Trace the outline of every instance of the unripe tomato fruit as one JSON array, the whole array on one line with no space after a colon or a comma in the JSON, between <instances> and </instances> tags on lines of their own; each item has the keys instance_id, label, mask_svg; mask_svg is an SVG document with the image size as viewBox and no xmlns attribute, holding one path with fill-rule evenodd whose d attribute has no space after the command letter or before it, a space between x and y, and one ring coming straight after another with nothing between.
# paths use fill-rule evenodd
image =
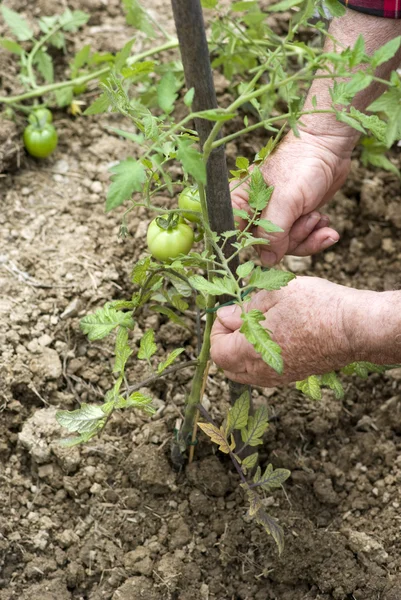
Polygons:
<instances>
[{"instance_id":1,"label":"unripe tomato fruit","mask_svg":"<svg viewBox=\"0 0 401 600\"><path fill-rule=\"evenodd\" d=\"M47 123L52 123L53 119L53 116L50 110L44 107L33 110L34 111L29 115L28 119L29 123L39 126L39 125L43 125Z\"/></svg>"},{"instance_id":2,"label":"unripe tomato fruit","mask_svg":"<svg viewBox=\"0 0 401 600\"><path fill-rule=\"evenodd\" d=\"M147 233L147 242L149 250L153 257L163 262L169 261L174 259L181 254L186 254L191 250L194 240L194 236L192 228L183 222L175 213L171 215L160 216L153 220L149 225Z\"/></svg>"},{"instance_id":3,"label":"unripe tomato fruit","mask_svg":"<svg viewBox=\"0 0 401 600\"><path fill-rule=\"evenodd\" d=\"M33 125L33 124L27 126L24 131L23 138L25 147L29 154L37 158L46 158L54 151L57 146L58 140L58 136L56 130L52 124L47 123L42 126Z\"/></svg>"},{"instance_id":4,"label":"unripe tomato fruit","mask_svg":"<svg viewBox=\"0 0 401 600\"><path fill-rule=\"evenodd\" d=\"M180 209L194 211L199 213L199 217L190 213L183 213L183 216L188 220L194 222L200 221L201 211L201 206L200 201L199 194L197 190L193 188L186 188L180 193L178 201L178 205Z\"/></svg>"}]
</instances>

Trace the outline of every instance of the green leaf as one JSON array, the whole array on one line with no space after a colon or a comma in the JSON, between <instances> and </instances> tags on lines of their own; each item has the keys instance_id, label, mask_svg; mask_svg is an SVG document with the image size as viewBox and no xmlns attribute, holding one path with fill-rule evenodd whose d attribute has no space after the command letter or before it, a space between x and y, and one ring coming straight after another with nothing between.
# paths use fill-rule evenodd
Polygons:
<instances>
[{"instance_id":1,"label":"green leaf","mask_svg":"<svg viewBox=\"0 0 401 600\"><path fill-rule=\"evenodd\" d=\"M182 352L184 352L184 348L177 348L172 351L168 356L166 360L159 364L157 368L157 373L160 374L171 365Z\"/></svg>"},{"instance_id":2,"label":"green leaf","mask_svg":"<svg viewBox=\"0 0 401 600\"><path fill-rule=\"evenodd\" d=\"M106 93L102 93L83 113L85 115L93 115L103 113L107 111L110 105L109 99Z\"/></svg>"},{"instance_id":3,"label":"green leaf","mask_svg":"<svg viewBox=\"0 0 401 600\"><path fill-rule=\"evenodd\" d=\"M63 49L65 52L65 38L64 34L60 31L58 31L53 34L49 39L49 43L58 49Z\"/></svg>"},{"instance_id":4,"label":"green leaf","mask_svg":"<svg viewBox=\"0 0 401 600\"><path fill-rule=\"evenodd\" d=\"M253 469L256 465L258 460L258 451L254 453L247 456L242 460L241 467L246 469L249 470Z\"/></svg>"},{"instance_id":5,"label":"green leaf","mask_svg":"<svg viewBox=\"0 0 401 600\"><path fill-rule=\"evenodd\" d=\"M24 52L23 48L16 42L12 40L5 38L0 38L0 46L4 48L8 51L18 55L21 56Z\"/></svg>"},{"instance_id":6,"label":"green leaf","mask_svg":"<svg viewBox=\"0 0 401 600\"><path fill-rule=\"evenodd\" d=\"M141 285L145 282L148 274L148 270L150 269L151 257L145 257L137 262L134 266L132 270L131 277L132 282Z\"/></svg>"},{"instance_id":7,"label":"green leaf","mask_svg":"<svg viewBox=\"0 0 401 600\"><path fill-rule=\"evenodd\" d=\"M128 359L133 352L128 343L128 330L124 327L120 327L117 334L115 348L115 361L113 371L115 373L119 373L124 371L126 363Z\"/></svg>"},{"instance_id":8,"label":"green leaf","mask_svg":"<svg viewBox=\"0 0 401 600\"><path fill-rule=\"evenodd\" d=\"M246 445L251 446L256 446L262 444L262 437L268 427L268 415L266 406L261 406L256 410L255 414L249 416L247 426L241 429L241 436L242 440Z\"/></svg>"},{"instance_id":9,"label":"green leaf","mask_svg":"<svg viewBox=\"0 0 401 600\"><path fill-rule=\"evenodd\" d=\"M201 118L211 121L216 122L224 122L233 119L236 115L236 113L227 113L222 109L212 109L208 110L201 111Z\"/></svg>"},{"instance_id":10,"label":"green leaf","mask_svg":"<svg viewBox=\"0 0 401 600\"><path fill-rule=\"evenodd\" d=\"M191 327L178 315L171 309L166 306L155 305L151 305L150 309L163 315L167 316L169 320L186 329L192 331Z\"/></svg>"},{"instance_id":11,"label":"green leaf","mask_svg":"<svg viewBox=\"0 0 401 600\"><path fill-rule=\"evenodd\" d=\"M342 122L359 131L362 133L366 133L365 129L362 126L356 119L352 117L347 113L338 111L337 113L336 111L336 116L337 120Z\"/></svg>"},{"instance_id":12,"label":"green leaf","mask_svg":"<svg viewBox=\"0 0 401 600\"><path fill-rule=\"evenodd\" d=\"M192 86L185 94L183 100L185 105L189 107L192 105L194 97L195 92L195 88L193 87Z\"/></svg>"},{"instance_id":13,"label":"green leaf","mask_svg":"<svg viewBox=\"0 0 401 600\"><path fill-rule=\"evenodd\" d=\"M3 17L7 25L15 36L19 41L27 41L33 37L33 32L25 19L21 17L18 13L7 7L3 5L0 8Z\"/></svg>"},{"instance_id":14,"label":"green leaf","mask_svg":"<svg viewBox=\"0 0 401 600\"><path fill-rule=\"evenodd\" d=\"M60 446L67 448L69 448L82 444L86 443L93 437L94 433L85 433L87 434L82 434L78 436L71 437L65 438L59 441Z\"/></svg>"},{"instance_id":15,"label":"green leaf","mask_svg":"<svg viewBox=\"0 0 401 600\"><path fill-rule=\"evenodd\" d=\"M208 9L212 9L216 8L218 4L218 0L201 0L201 4L203 8Z\"/></svg>"},{"instance_id":16,"label":"green leaf","mask_svg":"<svg viewBox=\"0 0 401 600\"><path fill-rule=\"evenodd\" d=\"M258 219L255 221L255 225L262 228L262 229L268 233L280 233L284 231L284 230L273 223L269 220L265 219L261 218L263 219Z\"/></svg>"},{"instance_id":17,"label":"green leaf","mask_svg":"<svg viewBox=\"0 0 401 600\"><path fill-rule=\"evenodd\" d=\"M133 78L139 75L145 75L151 73L155 70L155 61L141 61L143 62L134 63L128 67L122 67L121 72L124 78Z\"/></svg>"},{"instance_id":18,"label":"green leaf","mask_svg":"<svg viewBox=\"0 0 401 600\"><path fill-rule=\"evenodd\" d=\"M140 344L140 348L137 355L139 359L144 359L149 361L152 356L156 353L157 349L155 342L155 336L154 331L151 329L145 333L141 339Z\"/></svg>"},{"instance_id":19,"label":"green leaf","mask_svg":"<svg viewBox=\"0 0 401 600\"><path fill-rule=\"evenodd\" d=\"M155 36L154 30L149 19L147 14L137 0L123 0L122 4L126 13L126 20L128 24L145 33L149 37L154 38Z\"/></svg>"},{"instance_id":20,"label":"green leaf","mask_svg":"<svg viewBox=\"0 0 401 600\"><path fill-rule=\"evenodd\" d=\"M339 17L344 16L346 12L346 8L337 0L325 0L324 2L325 6L329 9L330 13L335 17Z\"/></svg>"},{"instance_id":21,"label":"green leaf","mask_svg":"<svg viewBox=\"0 0 401 600\"><path fill-rule=\"evenodd\" d=\"M288 479L291 474L290 470L279 468L274 470L272 464L269 464L266 469L262 475L259 467L253 479L254 483L261 487L266 491L270 491L276 488L280 488L284 482Z\"/></svg>"},{"instance_id":22,"label":"green leaf","mask_svg":"<svg viewBox=\"0 0 401 600\"><path fill-rule=\"evenodd\" d=\"M193 141L186 139L178 139L178 145L177 158L182 164L185 172L193 177L196 181L205 185L206 183L206 168L204 163L202 154L193 147Z\"/></svg>"},{"instance_id":23,"label":"green leaf","mask_svg":"<svg viewBox=\"0 0 401 600\"><path fill-rule=\"evenodd\" d=\"M240 430L247 426L250 406L250 396L248 391L245 391L235 402L233 406L229 409L228 415L227 436L234 430Z\"/></svg>"},{"instance_id":24,"label":"green leaf","mask_svg":"<svg viewBox=\"0 0 401 600\"><path fill-rule=\"evenodd\" d=\"M134 408L142 410L152 415L156 412L154 407L151 405L152 401L151 397L146 396L140 392L136 391L131 394L126 400L122 397L119 398L119 402L116 404L115 408Z\"/></svg>"},{"instance_id":25,"label":"green leaf","mask_svg":"<svg viewBox=\"0 0 401 600\"><path fill-rule=\"evenodd\" d=\"M385 145L380 143L372 138L363 138L361 141L362 148L361 159L364 166L371 164L375 166L389 171L401 178L401 173L397 168L384 154L387 149Z\"/></svg>"},{"instance_id":26,"label":"green leaf","mask_svg":"<svg viewBox=\"0 0 401 600\"><path fill-rule=\"evenodd\" d=\"M199 275L196 275L189 277L189 281L192 286L199 291L210 295L217 296L225 294L236 297L236 287L235 283L231 278L227 277L215 277L210 281Z\"/></svg>"},{"instance_id":27,"label":"green leaf","mask_svg":"<svg viewBox=\"0 0 401 600\"><path fill-rule=\"evenodd\" d=\"M267 329L260 324L261 321L265 321L265 317L261 311L256 310L252 310L242 314L241 317L243 321L240 331L253 346L257 352L261 355L262 359L280 375L283 371L283 361L281 355L281 349L279 345L271 339L271 337Z\"/></svg>"},{"instance_id":28,"label":"green leaf","mask_svg":"<svg viewBox=\"0 0 401 600\"><path fill-rule=\"evenodd\" d=\"M255 515L256 522L264 528L266 532L272 536L278 548L279 555L281 555L284 548L284 533L282 529L279 525L277 521L268 515L263 509L259 509Z\"/></svg>"},{"instance_id":29,"label":"green leaf","mask_svg":"<svg viewBox=\"0 0 401 600\"><path fill-rule=\"evenodd\" d=\"M157 87L157 91L158 105L166 114L170 114L174 108L174 104L178 96L177 91L177 81L175 77L173 72L169 71L162 77Z\"/></svg>"},{"instance_id":30,"label":"green leaf","mask_svg":"<svg viewBox=\"0 0 401 600\"><path fill-rule=\"evenodd\" d=\"M243 278L248 276L253 270L255 266L252 260L238 266L236 270L236 272L239 278Z\"/></svg>"},{"instance_id":31,"label":"green leaf","mask_svg":"<svg viewBox=\"0 0 401 600\"><path fill-rule=\"evenodd\" d=\"M124 45L121 51L116 54L115 63L115 70L120 71L125 64L127 60L131 53L131 49L136 39L132 38Z\"/></svg>"},{"instance_id":32,"label":"green leaf","mask_svg":"<svg viewBox=\"0 0 401 600\"><path fill-rule=\"evenodd\" d=\"M266 208L273 192L273 186L267 186L265 182L262 174L259 168L255 168L252 172L252 175L250 181L249 193L249 197L248 201L250 206L255 210L260 211Z\"/></svg>"},{"instance_id":33,"label":"green leaf","mask_svg":"<svg viewBox=\"0 0 401 600\"><path fill-rule=\"evenodd\" d=\"M334 371L321 375L321 385L329 388L334 391L336 399L342 399L344 396L344 392L343 385Z\"/></svg>"},{"instance_id":34,"label":"green leaf","mask_svg":"<svg viewBox=\"0 0 401 600\"><path fill-rule=\"evenodd\" d=\"M340 370L346 375L356 375L363 379L366 379L370 373L377 373L381 374L391 367L390 365L378 365L365 361L358 361L360 362L355 362L348 365Z\"/></svg>"},{"instance_id":35,"label":"green leaf","mask_svg":"<svg viewBox=\"0 0 401 600\"><path fill-rule=\"evenodd\" d=\"M320 400L322 396L320 377L312 375L304 380L296 382L296 389L300 390L303 393L310 398L314 400Z\"/></svg>"},{"instance_id":36,"label":"green leaf","mask_svg":"<svg viewBox=\"0 0 401 600\"><path fill-rule=\"evenodd\" d=\"M87 44L81 49L77 52L71 64L71 68L76 72L80 69L85 65L87 64L90 56L90 44Z\"/></svg>"},{"instance_id":37,"label":"green leaf","mask_svg":"<svg viewBox=\"0 0 401 600\"><path fill-rule=\"evenodd\" d=\"M145 170L142 163L130 157L126 159L110 169L113 174L111 178L111 184L108 191L106 203L106 213L124 203L126 200L130 199L133 193L141 191L146 178Z\"/></svg>"},{"instance_id":38,"label":"green leaf","mask_svg":"<svg viewBox=\"0 0 401 600\"><path fill-rule=\"evenodd\" d=\"M399 49L401 44L401 36L392 39L374 52L371 62L372 66L375 68L393 58Z\"/></svg>"},{"instance_id":39,"label":"green leaf","mask_svg":"<svg viewBox=\"0 0 401 600\"><path fill-rule=\"evenodd\" d=\"M56 414L56 419L59 424L67 429L71 432L76 432L81 434L95 432L103 423L106 415L101 406L97 405L91 405L83 403L80 408L74 411L58 411Z\"/></svg>"},{"instance_id":40,"label":"green leaf","mask_svg":"<svg viewBox=\"0 0 401 600\"><path fill-rule=\"evenodd\" d=\"M363 35L359 35L359 36L352 50L349 62L349 66L352 68L359 65L363 60L365 56L365 41Z\"/></svg>"},{"instance_id":41,"label":"green leaf","mask_svg":"<svg viewBox=\"0 0 401 600\"><path fill-rule=\"evenodd\" d=\"M73 88L71 87L65 87L67 88L63 88L56 90L55 89L54 95L55 94L57 105L60 107L68 106L72 102L73 98Z\"/></svg>"},{"instance_id":42,"label":"green leaf","mask_svg":"<svg viewBox=\"0 0 401 600\"><path fill-rule=\"evenodd\" d=\"M249 161L247 158L243 157L237 157L236 159L236 163L235 163L237 168L243 170L247 170L249 166Z\"/></svg>"},{"instance_id":43,"label":"green leaf","mask_svg":"<svg viewBox=\"0 0 401 600\"><path fill-rule=\"evenodd\" d=\"M286 11L295 6L297 6L303 2L303 0L283 0L279 2L274 4L271 4L265 8L270 12L282 12Z\"/></svg>"},{"instance_id":44,"label":"green leaf","mask_svg":"<svg viewBox=\"0 0 401 600\"><path fill-rule=\"evenodd\" d=\"M79 28L86 24L90 17L90 15L80 10L71 11L68 7L63 14L59 17L59 21L64 31L72 32L76 32Z\"/></svg>"},{"instance_id":45,"label":"green leaf","mask_svg":"<svg viewBox=\"0 0 401 600\"><path fill-rule=\"evenodd\" d=\"M233 209L233 213L235 217L236 216L242 219L249 220L250 216L245 210L241 209Z\"/></svg>"},{"instance_id":46,"label":"green leaf","mask_svg":"<svg viewBox=\"0 0 401 600\"><path fill-rule=\"evenodd\" d=\"M104 338L114 329L119 326L133 329L134 323L130 313L126 313L113 309L107 303L104 307L91 314L84 317L80 322L80 326L83 333L87 335L89 340L92 341Z\"/></svg>"},{"instance_id":47,"label":"green leaf","mask_svg":"<svg viewBox=\"0 0 401 600\"><path fill-rule=\"evenodd\" d=\"M43 77L47 83L51 83L54 81L54 77L53 64L51 56L46 52L42 49L39 49L35 56L34 63L40 73Z\"/></svg>"},{"instance_id":48,"label":"green leaf","mask_svg":"<svg viewBox=\"0 0 401 600\"><path fill-rule=\"evenodd\" d=\"M253 272L248 285L269 291L278 290L287 285L296 276L292 273L275 269L269 269L268 271L264 271L258 266Z\"/></svg>"},{"instance_id":49,"label":"green leaf","mask_svg":"<svg viewBox=\"0 0 401 600\"><path fill-rule=\"evenodd\" d=\"M359 111L352 106L350 109L350 115L361 123L363 127L372 133L380 142L384 143L385 141L386 123L382 120L376 115L367 115Z\"/></svg>"}]
</instances>

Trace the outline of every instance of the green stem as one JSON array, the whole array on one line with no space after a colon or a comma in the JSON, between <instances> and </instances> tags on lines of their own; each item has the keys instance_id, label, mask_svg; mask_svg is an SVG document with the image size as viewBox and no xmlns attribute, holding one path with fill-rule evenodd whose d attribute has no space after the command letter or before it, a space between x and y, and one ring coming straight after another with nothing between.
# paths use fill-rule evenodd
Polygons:
<instances>
[{"instance_id":1,"label":"green stem","mask_svg":"<svg viewBox=\"0 0 401 600\"><path fill-rule=\"evenodd\" d=\"M28 56L27 63L26 68L27 66L27 74L33 88L37 89L38 87L36 83L36 80L33 69L33 61L37 53L44 44L56 33L61 29L63 25L59 24L51 29L49 32L36 42Z\"/></svg>"},{"instance_id":2,"label":"green stem","mask_svg":"<svg viewBox=\"0 0 401 600\"><path fill-rule=\"evenodd\" d=\"M240 130L232 134L226 136L217 140L212 143L211 148L213 149L234 139L252 131L256 129L270 124L276 122L287 119L292 115L289 113L285 113L285 114L258 122ZM334 109L329 109L325 110L317 110L305 111L299 114L299 118L300 117L310 114L335 114Z\"/></svg>"},{"instance_id":3,"label":"green stem","mask_svg":"<svg viewBox=\"0 0 401 600\"><path fill-rule=\"evenodd\" d=\"M71 87L85 83L94 79L97 79L105 75L111 71L112 67L111 64L90 74L80 76L71 80L44 85L38 87L22 94L10 97L0 97L0 103L12 105L33 98L38 97L51 92L68 87ZM171 40L159 46L140 53L128 59L126 64L131 65L147 57L178 46L178 40Z\"/></svg>"}]
</instances>

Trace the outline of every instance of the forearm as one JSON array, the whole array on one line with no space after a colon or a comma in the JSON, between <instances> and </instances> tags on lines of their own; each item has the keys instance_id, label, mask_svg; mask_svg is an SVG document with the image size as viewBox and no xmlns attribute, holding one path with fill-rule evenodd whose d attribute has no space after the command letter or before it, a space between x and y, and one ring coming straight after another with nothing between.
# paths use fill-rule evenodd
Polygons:
<instances>
[{"instance_id":1,"label":"forearm","mask_svg":"<svg viewBox=\"0 0 401 600\"><path fill-rule=\"evenodd\" d=\"M390 40L401 34L401 20L396 20L367 15L348 9L344 17L333 19L329 28L330 37L327 38L324 50L328 52L339 52L348 47L353 47L360 35L364 36L366 52L369 56ZM359 137L359 133L349 126L337 121L334 115L310 115L301 119L307 131L312 131L316 135L326 134L330 126L330 133L348 139L351 150ZM312 109L312 98L316 97L319 110L332 106L330 92L333 82L329 79L316 79L310 89L305 104L307 111ZM385 89L384 85L374 81L370 86L358 93L351 104L359 110L364 111ZM388 79L392 71L401 64L401 48L393 58L378 67L375 75L383 79Z\"/></svg>"},{"instance_id":2,"label":"forearm","mask_svg":"<svg viewBox=\"0 0 401 600\"><path fill-rule=\"evenodd\" d=\"M401 291L381 292L359 291L353 300L347 299L348 304L344 308L345 329L349 340L353 359L372 362L378 364L396 364L401 363Z\"/></svg>"}]
</instances>

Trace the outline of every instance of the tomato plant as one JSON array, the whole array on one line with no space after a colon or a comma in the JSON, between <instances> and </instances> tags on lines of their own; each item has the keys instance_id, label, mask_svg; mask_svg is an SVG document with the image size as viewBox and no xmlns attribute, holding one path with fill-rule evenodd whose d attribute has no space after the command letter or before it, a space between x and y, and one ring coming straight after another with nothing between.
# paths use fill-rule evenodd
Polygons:
<instances>
[{"instance_id":1,"label":"tomato plant","mask_svg":"<svg viewBox=\"0 0 401 600\"><path fill-rule=\"evenodd\" d=\"M147 233L147 242L149 250L153 257L163 262L170 261L176 258L181 254L187 255L192 247L194 240L194 236L192 228L181 220L178 216L173 213L168 216L161 216L157 217L150 223Z\"/></svg>"},{"instance_id":2,"label":"tomato plant","mask_svg":"<svg viewBox=\"0 0 401 600\"><path fill-rule=\"evenodd\" d=\"M58 137L56 129L52 124L48 122L42 125L40 122L38 125L31 124L26 127L24 131L23 138L25 147L29 154L37 158L46 158L51 155L56 148L58 143Z\"/></svg>"},{"instance_id":3,"label":"tomato plant","mask_svg":"<svg viewBox=\"0 0 401 600\"><path fill-rule=\"evenodd\" d=\"M151 398L139 392L141 382L127 383L128 364L132 355L150 369L150 380L190 366L194 370L182 425L174 440L175 457L183 457L194 443L198 409L206 421L199 425L224 454L229 455L241 479L241 485L250 501L250 513L274 538L281 551L284 537L278 522L265 513L260 492L280 487L290 474L286 469L275 469L269 464L264 471L258 465L258 452L248 452L261 443L269 422L265 406L253 412L249 390L237 395L222 427L217 427L201 406L203 391L207 382L211 331L219 304L235 304L241 308L241 333L270 368L281 374L284 368L281 349L263 323L263 312L244 309L254 290L276 291L290 282L295 275L279 268L261 269L248 255L250 247L267 243L254 235L256 228L269 234L279 229L262 217L274 190L265 183L260 167L275 149L285 131L292 130L296 137L303 117L320 110L315 97L309 110L304 109L301 100L305 87L314 79L334 78L330 103L323 111L388 147L397 138L399 123L389 104L376 103L375 114L369 116L351 107L352 98L375 79L375 68L397 52L399 45L390 43L371 57L365 50L364 39L358 39L353 47L323 53L314 41L325 34L326 4L337 17L345 9L335 0L323 3L310 1L269 3L237 2L222 6L215 0L204 1L217 12L210 26L209 47L202 26L200 3L195 0L185 0L192 10L184 11L189 19L196 12L197 18L179 31L185 78L179 60L167 62L148 60L152 51L140 54L132 61L126 59L132 46L128 43L100 73L100 95L84 113L88 115L119 111L131 124L127 131L118 129L115 133L136 142L142 151L111 166L111 181L106 201L107 212L126 205L121 233L125 235L130 228L129 215L137 209L153 216L147 236L150 253L134 265L132 273L133 293L128 299L113 300L81 320L81 328L91 341L100 340L115 331L115 380L102 405L83 405L74 412L60 411L57 420L75 435L64 443L69 446L88 441L100 432L115 410L133 407L152 412ZM150 327L141 337L139 349L130 339L139 311L149 308L187 329L190 308L197 312L193 332L198 337L198 351L176 348L162 359L157 345L157 332ZM234 214L244 222L243 230L235 229L223 146L260 128L269 138L250 158L237 157L232 176L249 185L249 211L236 210ZM299 382L297 388L317 400L326 386L340 398L344 392L339 376L333 372ZM208 55L213 55L213 66L227 76L230 96L224 107L217 107ZM270 29L266 13L294 8L286 32L278 34ZM193 250L193 231L178 215L198 223L204 237L199 251ZM387 85L399 103L401 92L396 74ZM90 63L88 51L83 49L75 65L78 70ZM152 49L154 53L178 45L167 33L166 43ZM188 186L178 199L178 207L169 207L177 187ZM376 366L352 364L349 372L362 373ZM143 10L139 26L145 31L151 24ZM316 8L322 20L311 22ZM89 80L82 75L73 85ZM183 7L184 0L175 0L174 5ZM367 159L370 146L366 143L364 151ZM193 48L204 48L194 56Z\"/></svg>"}]
</instances>

